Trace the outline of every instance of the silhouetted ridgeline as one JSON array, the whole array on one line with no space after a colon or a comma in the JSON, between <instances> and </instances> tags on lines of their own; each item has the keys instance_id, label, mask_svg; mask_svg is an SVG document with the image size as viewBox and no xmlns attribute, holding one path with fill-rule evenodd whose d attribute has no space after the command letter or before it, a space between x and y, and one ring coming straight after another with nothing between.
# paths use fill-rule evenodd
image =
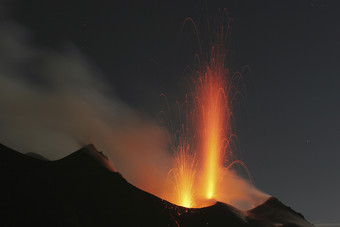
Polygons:
<instances>
[{"instance_id":1,"label":"silhouetted ridgeline","mask_svg":"<svg viewBox=\"0 0 340 227\"><path fill-rule=\"evenodd\" d=\"M174 205L141 190L128 183L112 166L104 155L97 151L93 145L89 145L60 160L54 161L43 160L24 155L8 148L0 144L0 155L1 207L0 226L231 226L235 227L242 226L246 227L253 226L284 226L288 227L299 226L312 226L303 216L284 205L277 199L271 198L263 204L247 212L243 212L227 204L219 203L209 207L196 209L188 209Z\"/></svg>"}]
</instances>

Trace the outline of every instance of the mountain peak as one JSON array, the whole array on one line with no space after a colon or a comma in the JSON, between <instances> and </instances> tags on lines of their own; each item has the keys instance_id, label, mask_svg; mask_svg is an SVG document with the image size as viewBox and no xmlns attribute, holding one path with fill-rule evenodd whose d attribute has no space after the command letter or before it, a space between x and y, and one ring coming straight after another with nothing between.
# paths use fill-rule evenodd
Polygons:
<instances>
[{"instance_id":1,"label":"mountain peak","mask_svg":"<svg viewBox=\"0 0 340 227\"><path fill-rule=\"evenodd\" d=\"M108 158L102 151L98 151L94 145L93 144L89 144L71 154L57 161L66 162L69 160L72 162L71 160L78 159L83 159L87 157L90 157L91 159L89 161L94 159L96 161L102 166L109 170L113 172L116 172L116 170Z\"/></svg>"}]
</instances>

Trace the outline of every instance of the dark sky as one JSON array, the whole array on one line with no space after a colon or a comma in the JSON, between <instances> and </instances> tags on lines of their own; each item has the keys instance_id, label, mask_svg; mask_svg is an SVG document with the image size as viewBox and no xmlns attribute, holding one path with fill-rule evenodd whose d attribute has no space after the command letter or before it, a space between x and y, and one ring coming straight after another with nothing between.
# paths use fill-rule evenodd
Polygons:
<instances>
[{"instance_id":1,"label":"dark sky","mask_svg":"<svg viewBox=\"0 0 340 227\"><path fill-rule=\"evenodd\" d=\"M239 109L240 115L237 119L236 130L239 137L242 153L240 157L249 167L257 187L270 194L277 197L286 204L305 215L307 219L315 223L339 223L340 185L340 101L340 2L323 0L266 0L257 1L247 0L203 1L110 1L40 0L16 1L9 3L9 17L34 31L37 44L53 48L60 48L66 43L72 43L84 53L108 78L120 98L140 111L153 117L164 107L159 96L163 92L171 96L176 93L185 66L193 63L193 55L197 50L197 41L190 26L185 27L184 34L180 40L181 25L185 18L190 16L197 22L204 49L207 45L209 36L207 26L208 22L212 28L217 24L215 18L220 9L227 8L229 15L233 18L232 29L232 40L229 54L233 70L241 69L243 65L248 65L251 71L244 74L244 88L247 98Z\"/></svg>"}]
</instances>

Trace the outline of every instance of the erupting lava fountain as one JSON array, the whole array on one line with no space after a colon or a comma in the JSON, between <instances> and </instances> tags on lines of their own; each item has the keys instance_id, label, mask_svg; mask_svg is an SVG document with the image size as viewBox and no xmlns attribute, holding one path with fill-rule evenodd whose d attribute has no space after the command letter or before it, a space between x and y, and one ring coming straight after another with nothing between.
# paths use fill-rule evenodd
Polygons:
<instances>
[{"instance_id":1,"label":"erupting lava fountain","mask_svg":"<svg viewBox=\"0 0 340 227\"><path fill-rule=\"evenodd\" d=\"M203 207L212 204L215 200L219 200L219 193L221 186L221 179L223 175L228 168L235 163L244 164L240 161L235 161L232 149L234 142L234 135L232 131L232 101L238 91L233 82L234 78L237 74L231 75L229 68L225 66L226 56L225 43L228 36L229 26L226 33L222 26L216 37L214 44L211 44L209 52L206 58L201 61L197 58L199 63L197 67L193 69L193 74L190 79L193 86L186 95L184 106L184 119L175 133L173 147L175 155L174 160L174 166L170 172L170 179L174 186L173 192L166 195L165 198L174 203L186 207ZM228 201L233 199L230 193ZM222 193L227 194L228 190Z\"/></svg>"}]
</instances>

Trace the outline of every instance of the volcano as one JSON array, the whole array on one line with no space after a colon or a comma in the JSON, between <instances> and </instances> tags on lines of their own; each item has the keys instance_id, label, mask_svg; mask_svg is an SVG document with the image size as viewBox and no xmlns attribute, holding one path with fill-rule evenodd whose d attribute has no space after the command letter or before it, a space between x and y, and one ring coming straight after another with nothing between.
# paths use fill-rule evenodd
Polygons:
<instances>
[{"instance_id":1,"label":"volcano","mask_svg":"<svg viewBox=\"0 0 340 227\"><path fill-rule=\"evenodd\" d=\"M227 204L218 202L211 206L203 208L187 208L175 205L137 188L126 181L113 167L103 153L97 151L93 145L89 145L77 151L66 157L56 161L49 161L35 155L24 155L0 144L0 157L1 205L0 226L7 226L231 226L235 227L262 226L268 227L273 226L313 226L300 214L286 206L273 196L264 203L249 211L242 211Z\"/></svg>"}]
</instances>

